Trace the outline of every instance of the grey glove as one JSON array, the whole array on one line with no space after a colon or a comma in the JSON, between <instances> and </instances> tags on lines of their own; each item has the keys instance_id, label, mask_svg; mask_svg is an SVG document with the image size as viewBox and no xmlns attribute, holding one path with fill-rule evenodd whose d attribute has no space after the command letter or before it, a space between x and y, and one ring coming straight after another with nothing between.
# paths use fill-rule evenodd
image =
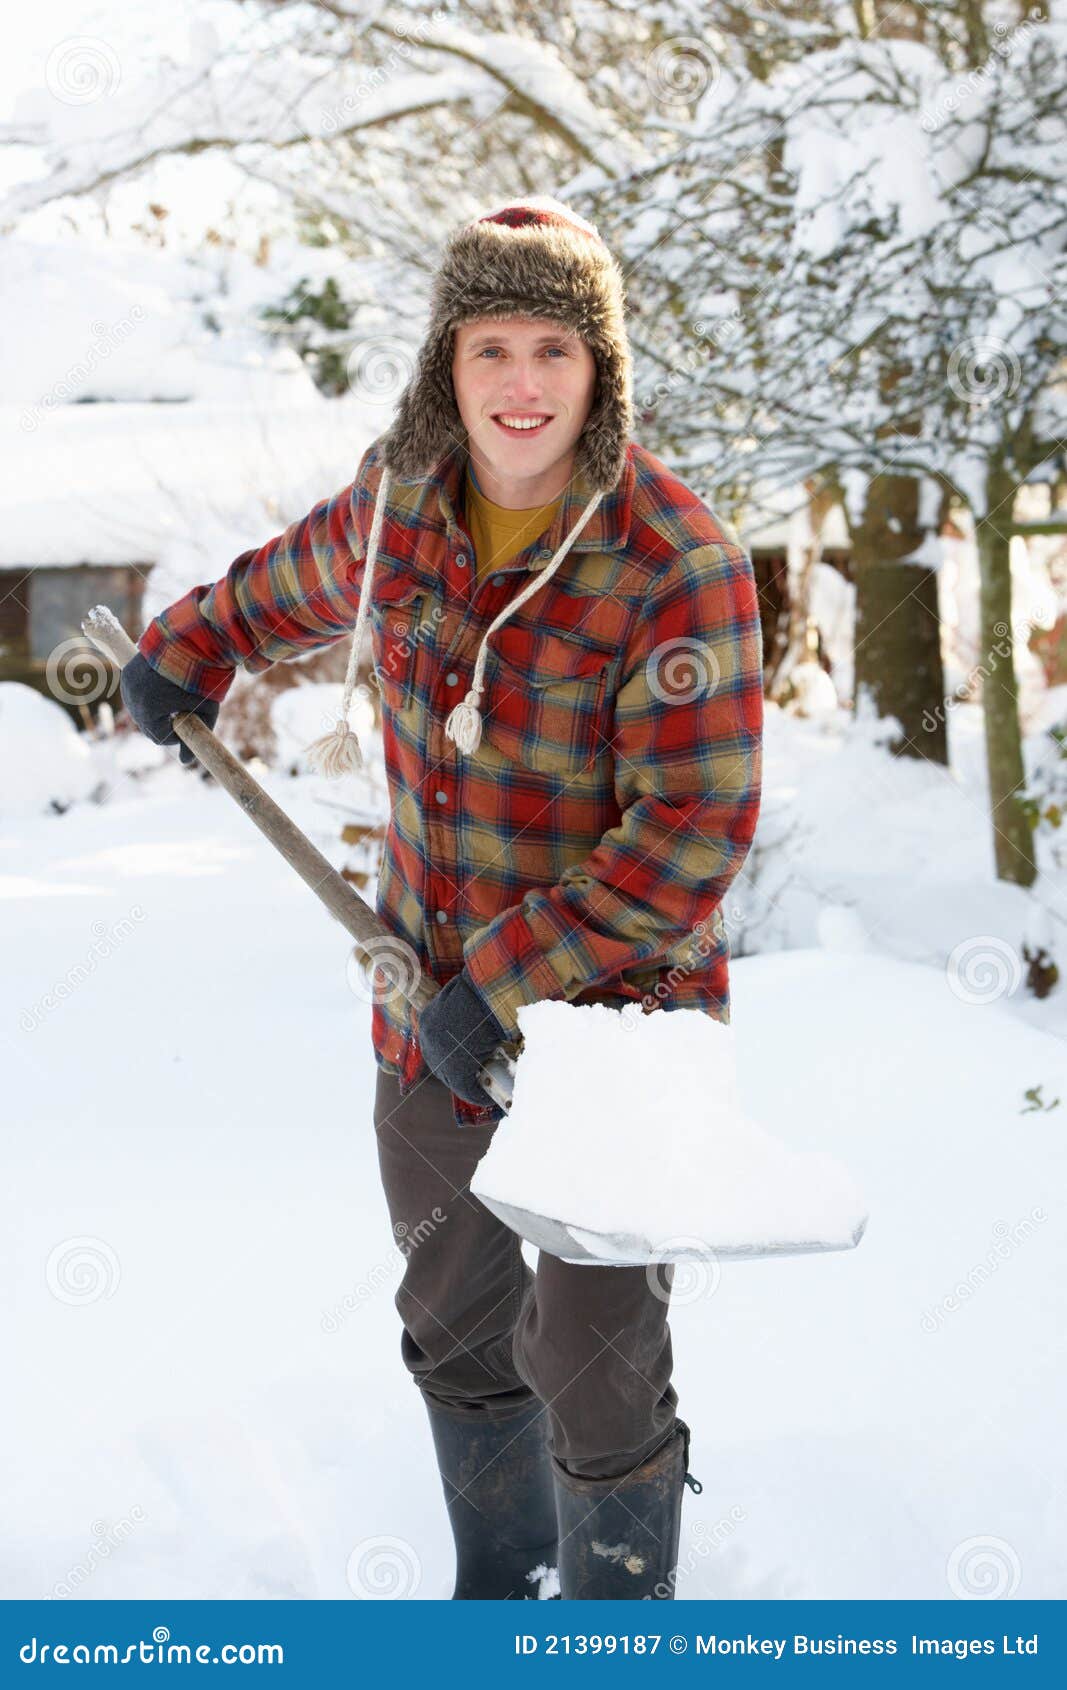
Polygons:
<instances>
[{"instance_id":1,"label":"grey glove","mask_svg":"<svg viewBox=\"0 0 1067 1690\"><path fill-rule=\"evenodd\" d=\"M181 763L189 766L197 762L195 755L178 737L171 724L171 717L178 712L194 712L210 729L214 728L220 709L220 702L189 691L168 680L152 667L142 653L137 652L121 671L120 687L122 699L131 718L142 733L154 743L164 745L179 744Z\"/></svg>"},{"instance_id":2,"label":"grey glove","mask_svg":"<svg viewBox=\"0 0 1067 1690\"><path fill-rule=\"evenodd\" d=\"M478 1072L500 1044L506 1042L506 1033L465 971L452 979L419 1014L418 1037L424 1059L434 1074L451 1092L470 1103L485 1107L494 1103L478 1080Z\"/></svg>"}]
</instances>

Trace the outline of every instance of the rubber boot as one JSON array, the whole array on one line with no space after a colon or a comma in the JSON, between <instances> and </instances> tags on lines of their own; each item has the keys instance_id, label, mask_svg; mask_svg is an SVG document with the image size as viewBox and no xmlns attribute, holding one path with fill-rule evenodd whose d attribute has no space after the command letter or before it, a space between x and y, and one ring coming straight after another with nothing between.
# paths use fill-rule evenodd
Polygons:
<instances>
[{"instance_id":1,"label":"rubber boot","mask_svg":"<svg viewBox=\"0 0 1067 1690\"><path fill-rule=\"evenodd\" d=\"M546 1443L548 1415L541 1401L505 1418L449 1411L425 1397L456 1550L456 1580L452 1600L538 1599L543 1590L547 1599L558 1594L555 1572L557 1561L556 1511L549 1452Z\"/></svg>"},{"instance_id":2,"label":"rubber boot","mask_svg":"<svg viewBox=\"0 0 1067 1690\"><path fill-rule=\"evenodd\" d=\"M558 1522L560 1587L562 1600L674 1599L684 1485L699 1494L703 1487L688 1471L690 1428L678 1420L672 1432L658 1451L630 1473L619 1477L589 1479L572 1475L552 1456Z\"/></svg>"}]
</instances>

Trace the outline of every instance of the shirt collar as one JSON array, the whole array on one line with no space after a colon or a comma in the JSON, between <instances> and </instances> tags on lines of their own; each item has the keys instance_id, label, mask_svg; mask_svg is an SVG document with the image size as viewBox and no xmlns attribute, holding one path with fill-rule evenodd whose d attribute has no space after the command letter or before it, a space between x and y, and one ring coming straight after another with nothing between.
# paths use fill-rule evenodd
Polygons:
<instances>
[{"instance_id":1,"label":"shirt collar","mask_svg":"<svg viewBox=\"0 0 1067 1690\"><path fill-rule=\"evenodd\" d=\"M445 455L422 481L413 513L421 524L430 527L444 527L451 540L458 526L463 503L467 458L466 444L462 442ZM631 449L627 450L622 474L613 490L606 492L571 549L576 552L588 551L607 552L621 549L628 541L636 473ZM531 571L541 569L548 563L586 507L595 490L584 471L577 471L566 489L553 522L542 539L535 543L526 564Z\"/></svg>"}]
</instances>

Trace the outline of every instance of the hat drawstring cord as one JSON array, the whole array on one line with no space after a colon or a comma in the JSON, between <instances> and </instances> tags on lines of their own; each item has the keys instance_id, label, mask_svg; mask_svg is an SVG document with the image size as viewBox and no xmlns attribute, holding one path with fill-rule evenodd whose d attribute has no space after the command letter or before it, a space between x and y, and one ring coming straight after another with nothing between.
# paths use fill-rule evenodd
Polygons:
<instances>
[{"instance_id":1,"label":"hat drawstring cord","mask_svg":"<svg viewBox=\"0 0 1067 1690\"><path fill-rule=\"evenodd\" d=\"M453 708L445 724L445 735L455 743L460 754L471 754L477 750L481 741L483 724L480 703L484 688L484 676L489 653L488 642L490 637L551 578L603 498L602 490L594 495L551 560L504 609L492 622L482 638L475 665L471 687L464 700Z\"/></svg>"},{"instance_id":2,"label":"hat drawstring cord","mask_svg":"<svg viewBox=\"0 0 1067 1690\"><path fill-rule=\"evenodd\" d=\"M348 720L356 686L359 659L367 617L372 599L373 577L391 478L389 469L383 467L375 503L357 614L344 680L340 715L333 730L303 748L315 771L331 779L362 769L364 762L360 742Z\"/></svg>"}]
</instances>

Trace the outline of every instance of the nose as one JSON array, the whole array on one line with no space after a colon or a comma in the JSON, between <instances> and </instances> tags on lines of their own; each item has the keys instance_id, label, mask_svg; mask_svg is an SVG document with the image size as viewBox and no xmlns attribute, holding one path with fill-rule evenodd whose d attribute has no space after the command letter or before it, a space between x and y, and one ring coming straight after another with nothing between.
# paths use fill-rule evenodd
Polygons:
<instances>
[{"instance_id":1,"label":"nose","mask_svg":"<svg viewBox=\"0 0 1067 1690\"><path fill-rule=\"evenodd\" d=\"M505 401L522 406L528 406L538 398L543 389L543 381L541 372L535 360L515 359L508 372L504 388Z\"/></svg>"}]
</instances>

